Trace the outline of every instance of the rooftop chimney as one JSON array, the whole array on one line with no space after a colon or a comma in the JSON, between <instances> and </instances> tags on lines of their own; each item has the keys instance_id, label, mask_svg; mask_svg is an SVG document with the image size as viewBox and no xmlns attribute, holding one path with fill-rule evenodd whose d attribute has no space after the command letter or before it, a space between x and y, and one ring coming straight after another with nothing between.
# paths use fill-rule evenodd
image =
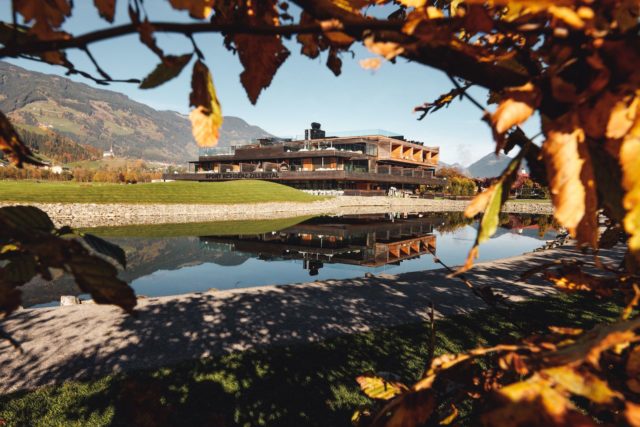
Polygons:
<instances>
[{"instance_id":1,"label":"rooftop chimney","mask_svg":"<svg viewBox=\"0 0 640 427\"><path fill-rule=\"evenodd\" d=\"M314 139L320 139L325 138L326 135L324 130L321 130L321 124L317 122L312 122L311 124L311 128L305 130L305 140Z\"/></svg>"}]
</instances>

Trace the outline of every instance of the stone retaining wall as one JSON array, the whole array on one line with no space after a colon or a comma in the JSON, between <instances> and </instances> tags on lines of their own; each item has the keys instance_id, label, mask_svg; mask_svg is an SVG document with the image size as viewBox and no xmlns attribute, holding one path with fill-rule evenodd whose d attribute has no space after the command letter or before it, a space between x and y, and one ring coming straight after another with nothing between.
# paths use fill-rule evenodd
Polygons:
<instances>
[{"instance_id":1,"label":"stone retaining wall","mask_svg":"<svg viewBox=\"0 0 640 427\"><path fill-rule=\"evenodd\" d=\"M311 215L346 215L374 213L434 211L462 211L469 201L453 200L438 200L380 197L350 197L344 196L310 203L270 203L223 205L175 204L96 204L74 203L31 203L49 214L57 226L68 225L75 227L115 226L122 225L196 222L235 220L250 220L284 218ZM551 214L553 209L550 203L540 202L510 202L505 205L505 212L518 213ZM0 206L14 205L18 203L0 203Z\"/></svg>"}]
</instances>

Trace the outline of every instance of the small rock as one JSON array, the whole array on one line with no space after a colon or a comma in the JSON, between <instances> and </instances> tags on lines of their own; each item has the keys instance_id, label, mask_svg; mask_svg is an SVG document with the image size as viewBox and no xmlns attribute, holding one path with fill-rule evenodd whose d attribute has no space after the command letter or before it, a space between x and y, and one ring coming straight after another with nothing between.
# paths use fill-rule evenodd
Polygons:
<instances>
[{"instance_id":1,"label":"small rock","mask_svg":"<svg viewBox=\"0 0 640 427\"><path fill-rule=\"evenodd\" d=\"M87 300L83 300L82 299L81 304L95 304L95 301L93 299L89 299Z\"/></svg>"},{"instance_id":2,"label":"small rock","mask_svg":"<svg viewBox=\"0 0 640 427\"><path fill-rule=\"evenodd\" d=\"M81 304L81 303L78 297L71 295L64 295L60 297L60 306L65 306L76 305Z\"/></svg>"},{"instance_id":3,"label":"small rock","mask_svg":"<svg viewBox=\"0 0 640 427\"><path fill-rule=\"evenodd\" d=\"M208 289L206 292L209 293L214 293L219 292L219 289L213 288Z\"/></svg>"},{"instance_id":4,"label":"small rock","mask_svg":"<svg viewBox=\"0 0 640 427\"><path fill-rule=\"evenodd\" d=\"M368 272L366 273L365 273L364 277L367 278L371 278L375 277L374 274L373 274L369 272Z\"/></svg>"}]
</instances>

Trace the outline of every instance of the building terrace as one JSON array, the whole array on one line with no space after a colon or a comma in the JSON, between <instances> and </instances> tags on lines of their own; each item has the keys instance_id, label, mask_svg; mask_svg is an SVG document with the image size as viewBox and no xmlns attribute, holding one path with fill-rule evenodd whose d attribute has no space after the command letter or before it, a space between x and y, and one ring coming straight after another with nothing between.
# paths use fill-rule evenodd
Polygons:
<instances>
[{"instance_id":1,"label":"building terrace","mask_svg":"<svg viewBox=\"0 0 640 427\"><path fill-rule=\"evenodd\" d=\"M190 173L165 177L171 179L182 179L202 181L217 181L239 179L262 179L279 182L301 189L329 189L374 194L383 194L397 190L414 191L420 186L439 185L441 181L433 176L439 159L439 148L426 146L420 143L404 140L402 136L391 137L384 135L365 135L345 137L327 137L318 124L313 122L312 128L306 131L306 139L300 140L265 138L248 145L207 149L202 149L198 160L190 163Z\"/></svg>"}]
</instances>

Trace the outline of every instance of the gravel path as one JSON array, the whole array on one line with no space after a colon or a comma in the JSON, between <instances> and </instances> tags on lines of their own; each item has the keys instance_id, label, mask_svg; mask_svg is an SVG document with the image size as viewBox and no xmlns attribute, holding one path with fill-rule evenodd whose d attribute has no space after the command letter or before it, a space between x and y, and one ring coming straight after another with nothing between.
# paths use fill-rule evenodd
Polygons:
<instances>
[{"instance_id":1,"label":"gravel path","mask_svg":"<svg viewBox=\"0 0 640 427\"><path fill-rule=\"evenodd\" d=\"M28 309L19 311L3 322L3 327L24 345L25 355L20 355L5 342L0 342L0 393L58 383L74 378L79 379L94 377L124 370L156 367L180 361L267 345L315 341L336 335L360 332L383 326L389 326L426 320L429 304L433 302L438 317L467 312L485 307L458 279L447 279L441 270L334 281L327 281L285 286L269 286L239 290L144 299L139 300L136 317L124 315L119 309L110 306L82 305L45 309ZM534 265L557 258L562 253L581 258L586 256L566 247L477 265L468 276L477 285L490 285L514 300L554 292L549 286L535 277L527 283L518 281L519 274ZM622 255L617 252L608 252L603 258L617 259Z\"/></svg>"}]
</instances>

